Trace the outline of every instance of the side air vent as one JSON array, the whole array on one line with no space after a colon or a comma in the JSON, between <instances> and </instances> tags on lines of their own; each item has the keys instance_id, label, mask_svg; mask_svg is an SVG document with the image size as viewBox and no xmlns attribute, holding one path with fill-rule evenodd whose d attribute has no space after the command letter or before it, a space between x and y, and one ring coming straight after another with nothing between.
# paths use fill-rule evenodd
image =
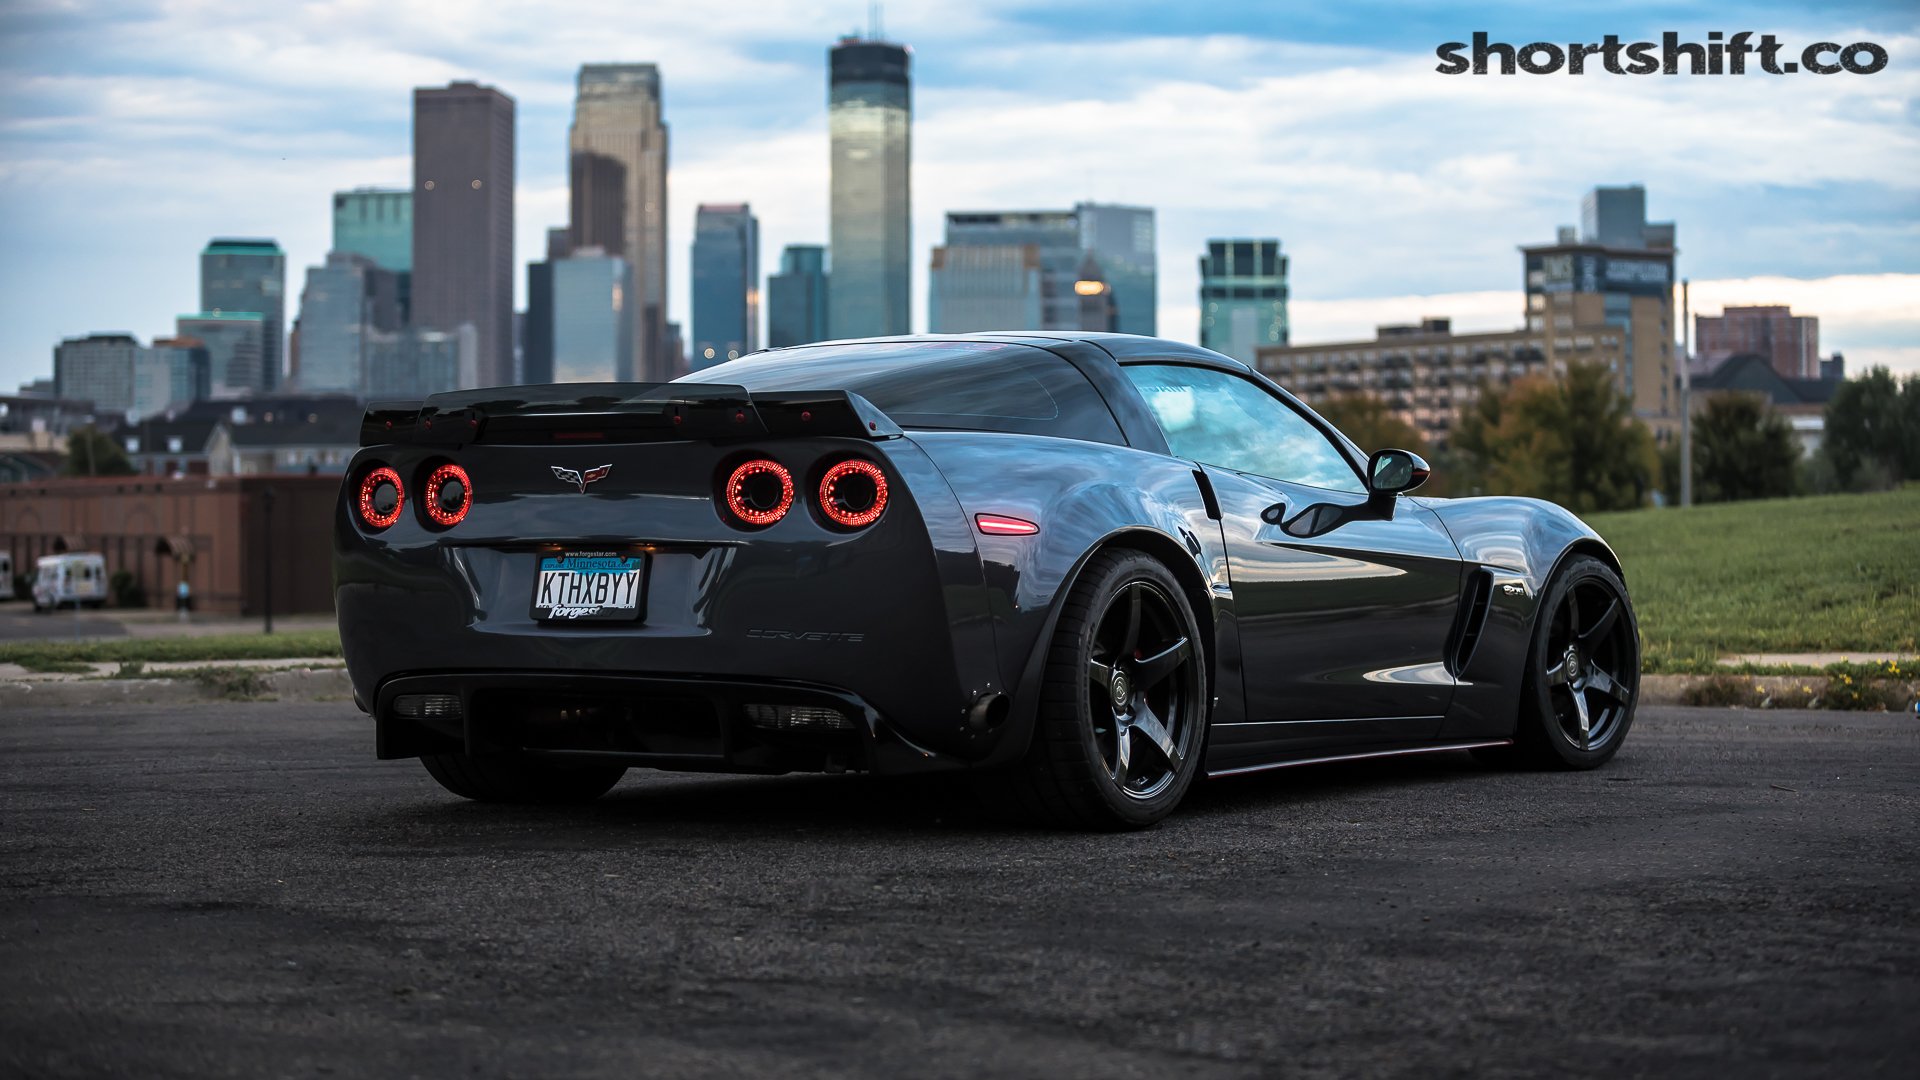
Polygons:
<instances>
[{"instance_id":1,"label":"side air vent","mask_svg":"<svg viewBox=\"0 0 1920 1080\"><path fill-rule=\"evenodd\" d=\"M1478 645L1489 611L1494 582L1492 571L1483 568L1475 571L1470 576L1460 609L1461 615L1453 637L1453 646L1449 654L1449 670L1457 679L1465 671Z\"/></svg>"}]
</instances>

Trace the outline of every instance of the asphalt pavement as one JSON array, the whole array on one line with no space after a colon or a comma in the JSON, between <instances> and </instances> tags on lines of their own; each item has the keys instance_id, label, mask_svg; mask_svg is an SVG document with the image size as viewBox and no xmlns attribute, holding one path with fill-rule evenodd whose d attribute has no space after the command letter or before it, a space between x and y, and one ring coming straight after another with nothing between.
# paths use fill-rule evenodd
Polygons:
<instances>
[{"instance_id":1,"label":"asphalt pavement","mask_svg":"<svg viewBox=\"0 0 1920 1080\"><path fill-rule=\"evenodd\" d=\"M946 785L847 777L703 778L636 772L593 807L544 810L469 805L441 792L415 763L373 761L370 724L344 704L210 704L164 708L15 708L0 716L0 1076L1159 1076L1910 1075L1920 1047L1920 725L1912 716L1646 709L1614 764L1590 774L1504 773L1457 754L1289 770L1200 784L1174 820L1139 835L1059 834L1002 826L955 801Z\"/></svg>"}]
</instances>

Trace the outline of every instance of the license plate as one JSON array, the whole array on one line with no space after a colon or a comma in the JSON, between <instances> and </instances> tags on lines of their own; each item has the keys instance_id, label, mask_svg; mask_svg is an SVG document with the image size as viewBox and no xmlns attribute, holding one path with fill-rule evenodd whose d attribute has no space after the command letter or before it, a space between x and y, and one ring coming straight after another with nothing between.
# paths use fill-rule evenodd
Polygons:
<instances>
[{"instance_id":1,"label":"license plate","mask_svg":"<svg viewBox=\"0 0 1920 1080\"><path fill-rule=\"evenodd\" d=\"M532 613L536 620L562 622L637 619L643 609L645 566L644 556L602 551L580 551L541 556L534 586Z\"/></svg>"}]
</instances>

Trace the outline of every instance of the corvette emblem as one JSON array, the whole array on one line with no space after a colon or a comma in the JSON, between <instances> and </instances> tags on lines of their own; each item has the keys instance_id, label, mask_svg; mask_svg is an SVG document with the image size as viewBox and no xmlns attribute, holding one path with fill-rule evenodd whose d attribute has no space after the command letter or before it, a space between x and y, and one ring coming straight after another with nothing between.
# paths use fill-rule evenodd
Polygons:
<instances>
[{"instance_id":1,"label":"corvette emblem","mask_svg":"<svg viewBox=\"0 0 1920 1080\"><path fill-rule=\"evenodd\" d=\"M603 479L610 473L611 464L605 464L600 466L580 471L558 466L550 466L552 472L558 480L576 485L583 494L588 484Z\"/></svg>"}]
</instances>

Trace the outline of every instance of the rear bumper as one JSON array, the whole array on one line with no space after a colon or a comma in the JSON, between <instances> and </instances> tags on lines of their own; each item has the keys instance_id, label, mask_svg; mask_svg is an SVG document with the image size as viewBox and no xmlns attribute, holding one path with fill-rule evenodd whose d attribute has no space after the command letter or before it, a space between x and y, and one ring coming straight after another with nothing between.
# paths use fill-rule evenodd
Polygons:
<instances>
[{"instance_id":1,"label":"rear bumper","mask_svg":"<svg viewBox=\"0 0 1920 1080\"><path fill-rule=\"evenodd\" d=\"M606 760L671 770L752 773L850 770L894 774L964 768L966 761L918 746L875 708L856 695L833 687L787 681L523 671L447 671L403 674L382 681L372 703L380 759L438 753L523 751Z\"/></svg>"}]
</instances>

